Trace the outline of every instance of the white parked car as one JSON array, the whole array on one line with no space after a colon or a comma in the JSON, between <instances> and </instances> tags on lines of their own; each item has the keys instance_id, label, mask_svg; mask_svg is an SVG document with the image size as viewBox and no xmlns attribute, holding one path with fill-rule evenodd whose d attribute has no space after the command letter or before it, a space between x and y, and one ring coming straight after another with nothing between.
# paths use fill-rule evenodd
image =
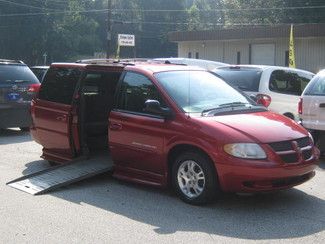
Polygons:
<instances>
[{"instance_id":1,"label":"white parked car","mask_svg":"<svg viewBox=\"0 0 325 244\"><path fill-rule=\"evenodd\" d=\"M273 111L284 115L297 121L300 119L297 112L297 105L302 92L314 75L313 73L307 71L285 67L273 66L251 65L237 65L233 66L220 67L213 70L214 73L231 85L243 91L249 95L256 95L260 94L260 96L266 95L271 98L269 105L269 109Z\"/></svg>"},{"instance_id":2,"label":"white parked car","mask_svg":"<svg viewBox=\"0 0 325 244\"><path fill-rule=\"evenodd\" d=\"M318 146L321 151L322 155L325 156L325 69L317 74L311 81L307 86L303 92L302 96L299 103L298 109L302 125L310 131L314 137L316 145Z\"/></svg>"}]
</instances>

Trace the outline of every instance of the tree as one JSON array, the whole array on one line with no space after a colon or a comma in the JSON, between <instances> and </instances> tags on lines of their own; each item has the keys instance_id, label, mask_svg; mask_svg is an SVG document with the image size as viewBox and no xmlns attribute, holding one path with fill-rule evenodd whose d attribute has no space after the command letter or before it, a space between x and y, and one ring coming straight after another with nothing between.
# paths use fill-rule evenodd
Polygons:
<instances>
[{"instance_id":1,"label":"tree","mask_svg":"<svg viewBox=\"0 0 325 244\"><path fill-rule=\"evenodd\" d=\"M177 56L177 44L168 42L167 33L173 31L181 31L239 27L243 25L271 25L287 23L325 23L325 14L324 1L318 0L275 0L269 1L259 0L128 0L113 0L113 6L112 14L113 32L112 47L111 54L117 50L117 34L134 34L136 38L136 56L143 57ZM0 58L21 59L32 65L43 63L43 54L47 53L50 62L57 61L71 61L83 57L91 57L95 51L106 51L107 31L107 0L68 0L64 1L44 0L12 0L8 1L0 1ZM132 57L134 53L132 48L121 48L121 57Z\"/></svg>"},{"instance_id":2,"label":"tree","mask_svg":"<svg viewBox=\"0 0 325 244\"><path fill-rule=\"evenodd\" d=\"M47 53L50 61L58 61L73 60L74 56L85 55L92 56L94 51L100 46L100 41L96 32L99 24L93 19L86 16L83 12L88 7L92 7L89 1L83 0L70 0L60 2L60 6L57 1L40 1L34 0L32 5L30 1L25 0L21 1L12 1L8 2L3 2L0 11L0 20L3 30L0 40L1 47L5 47L0 50L0 54L2 58L21 59L32 65L35 64L42 64L43 54Z\"/></svg>"},{"instance_id":3,"label":"tree","mask_svg":"<svg viewBox=\"0 0 325 244\"><path fill-rule=\"evenodd\" d=\"M225 23L227 26L236 25L269 25L291 23L321 23L325 22L325 9L317 6L324 6L323 1L315 0L275 0L271 1L259 0L224 0L225 6ZM310 8L315 5L316 7Z\"/></svg>"},{"instance_id":4,"label":"tree","mask_svg":"<svg viewBox=\"0 0 325 244\"><path fill-rule=\"evenodd\" d=\"M205 29L211 29L220 28L224 23L224 17L222 9L223 7L223 2L220 0L194 0L192 4L188 9L188 23L189 21L188 29L190 30Z\"/></svg>"}]
</instances>

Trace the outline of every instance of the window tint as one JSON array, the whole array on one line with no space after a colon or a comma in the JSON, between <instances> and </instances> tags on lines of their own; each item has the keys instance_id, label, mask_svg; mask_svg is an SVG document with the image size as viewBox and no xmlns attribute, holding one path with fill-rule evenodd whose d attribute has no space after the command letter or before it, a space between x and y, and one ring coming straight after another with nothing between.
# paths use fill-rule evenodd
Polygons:
<instances>
[{"instance_id":1,"label":"window tint","mask_svg":"<svg viewBox=\"0 0 325 244\"><path fill-rule=\"evenodd\" d=\"M302 92L312 77L312 75L307 73L287 71L285 70L275 70L277 71L273 71L270 78L269 87L270 90L276 92L286 94L296 95L301 96Z\"/></svg>"},{"instance_id":2,"label":"window tint","mask_svg":"<svg viewBox=\"0 0 325 244\"><path fill-rule=\"evenodd\" d=\"M307 88L305 92L305 95L325 96L325 76L317 76L312 80L310 85Z\"/></svg>"},{"instance_id":3,"label":"window tint","mask_svg":"<svg viewBox=\"0 0 325 244\"><path fill-rule=\"evenodd\" d=\"M0 67L0 84L4 84L21 83L30 84L39 83L38 79L36 77L30 69L25 65L13 65L1 64Z\"/></svg>"},{"instance_id":4,"label":"window tint","mask_svg":"<svg viewBox=\"0 0 325 244\"><path fill-rule=\"evenodd\" d=\"M227 68L225 69L216 69L214 72L221 78L234 87L244 91L258 92L259 88L260 80L262 71L258 69L254 69L234 68Z\"/></svg>"},{"instance_id":5,"label":"window tint","mask_svg":"<svg viewBox=\"0 0 325 244\"><path fill-rule=\"evenodd\" d=\"M53 102L61 103L66 104L71 104L74 91L77 83L81 74L81 70L74 68L51 68L47 73L40 90L39 97L41 99Z\"/></svg>"},{"instance_id":6,"label":"window tint","mask_svg":"<svg viewBox=\"0 0 325 244\"><path fill-rule=\"evenodd\" d=\"M125 76L122 83L120 93L118 99L117 107L118 109L141 113L149 113L144 111L145 105L146 100L158 100L163 108L166 106L165 104L159 95L158 91L149 79L142 75L132 72L128 72Z\"/></svg>"}]
</instances>

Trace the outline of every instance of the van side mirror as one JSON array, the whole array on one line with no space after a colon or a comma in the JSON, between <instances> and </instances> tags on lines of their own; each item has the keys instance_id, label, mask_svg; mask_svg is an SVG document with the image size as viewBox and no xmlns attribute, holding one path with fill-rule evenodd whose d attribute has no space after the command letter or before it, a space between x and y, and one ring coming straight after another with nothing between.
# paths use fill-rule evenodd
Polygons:
<instances>
[{"instance_id":1,"label":"van side mirror","mask_svg":"<svg viewBox=\"0 0 325 244\"><path fill-rule=\"evenodd\" d=\"M154 114L163 116L165 118L171 118L173 115L172 111L168 108L162 108L159 101L155 100L148 100L145 102L145 106L144 111L147 112Z\"/></svg>"}]
</instances>

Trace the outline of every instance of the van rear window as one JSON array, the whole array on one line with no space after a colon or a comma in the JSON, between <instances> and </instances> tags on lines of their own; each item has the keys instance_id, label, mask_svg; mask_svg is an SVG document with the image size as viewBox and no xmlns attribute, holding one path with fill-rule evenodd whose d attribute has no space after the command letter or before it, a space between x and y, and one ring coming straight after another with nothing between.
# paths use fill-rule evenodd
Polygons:
<instances>
[{"instance_id":1,"label":"van rear window","mask_svg":"<svg viewBox=\"0 0 325 244\"><path fill-rule=\"evenodd\" d=\"M46 75L44 80L42 83L41 88L39 94L39 99L45 100L58 103L67 104L67 105L71 104L73 95L78 81L81 75L81 70L77 68L54 67L56 68L50 68Z\"/></svg>"},{"instance_id":2,"label":"van rear window","mask_svg":"<svg viewBox=\"0 0 325 244\"><path fill-rule=\"evenodd\" d=\"M305 92L304 95L322 96L325 96L325 75L321 76L318 76L314 78L311 82L311 84L307 87Z\"/></svg>"},{"instance_id":3,"label":"van rear window","mask_svg":"<svg viewBox=\"0 0 325 244\"><path fill-rule=\"evenodd\" d=\"M217 69L213 71L217 74L217 76L224 80L230 85L239 89L243 91L258 92L259 90L260 79L261 77L262 71L258 69L245 69L241 68L235 69L230 68L227 68L223 69Z\"/></svg>"},{"instance_id":4,"label":"van rear window","mask_svg":"<svg viewBox=\"0 0 325 244\"><path fill-rule=\"evenodd\" d=\"M29 68L29 67L25 65L1 64L0 65L0 84L25 83L23 84L35 84L39 83L38 79L36 77L33 73Z\"/></svg>"}]
</instances>

